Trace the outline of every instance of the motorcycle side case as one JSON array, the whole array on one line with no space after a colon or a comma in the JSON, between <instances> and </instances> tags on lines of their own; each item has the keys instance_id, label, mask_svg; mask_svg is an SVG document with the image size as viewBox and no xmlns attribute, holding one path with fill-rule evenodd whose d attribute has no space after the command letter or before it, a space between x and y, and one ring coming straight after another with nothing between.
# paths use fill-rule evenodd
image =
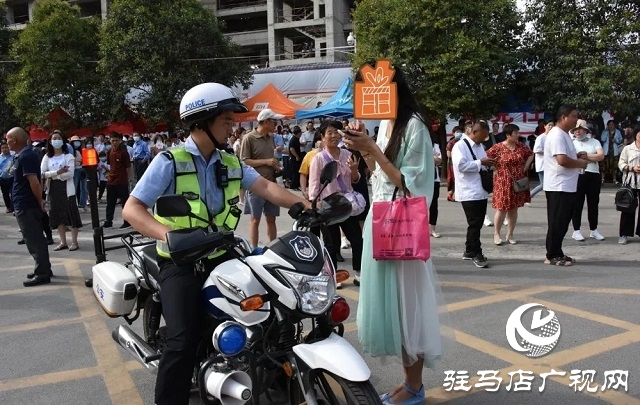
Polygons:
<instances>
[{"instance_id":1,"label":"motorcycle side case","mask_svg":"<svg viewBox=\"0 0 640 405\"><path fill-rule=\"evenodd\" d=\"M240 307L240 302L244 299L258 294L263 295L268 293L252 273L250 268L236 258L218 266L213 270L204 284L202 292L207 311L220 320L232 319L246 326L256 325L268 319L271 307L269 302L265 303L260 309L253 311L243 311Z\"/></svg>"},{"instance_id":2,"label":"motorcycle side case","mask_svg":"<svg viewBox=\"0 0 640 405\"><path fill-rule=\"evenodd\" d=\"M118 317L123 315L127 315L133 312L135 306L138 293L138 280L132 272L124 266L116 262L105 261L101 263L94 265L92 269L93 277L93 292L98 302L107 315L111 317Z\"/></svg>"}]
</instances>

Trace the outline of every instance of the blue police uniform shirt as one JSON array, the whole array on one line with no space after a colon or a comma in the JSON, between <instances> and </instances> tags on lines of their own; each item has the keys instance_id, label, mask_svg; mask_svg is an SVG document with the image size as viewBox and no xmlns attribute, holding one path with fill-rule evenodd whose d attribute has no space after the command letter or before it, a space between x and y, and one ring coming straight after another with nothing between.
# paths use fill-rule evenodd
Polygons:
<instances>
[{"instance_id":1,"label":"blue police uniform shirt","mask_svg":"<svg viewBox=\"0 0 640 405\"><path fill-rule=\"evenodd\" d=\"M145 173L138 182L131 194L147 206L152 207L161 195L173 194L175 189L174 163L161 154L153 159ZM204 197L201 193L201 198L212 213L221 211L224 207L223 192L217 184L215 174L215 162L220 160L220 153L215 151L207 163L192 138L188 137L184 144L186 151L193 155L197 171L197 175L200 191L205 190ZM243 178L240 186L248 191L254 183L261 176L251 167L243 165Z\"/></svg>"},{"instance_id":2,"label":"blue police uniform shirt","mask_svg":"<svg viewBox=\"0 0 640 405\"><path fill-rule=\"evenodd\" d=\"M15 155L14 168L14 179L12 193L12 199L14 210L19 211L30 209L40 209L38 201L31 191L30 183L26 176L29 175L36 175L39 181L41 177L40 171L40 156L29 146L27 146Z\"/></svg>"},{"instance_id":3,"label":"blue police uniform shirt","mask_svg":"<svg viewBox=\"0 0 640 405\"><path fill-rule=\"evenodd\" d=\"M147 144L142 140L138 140L140 141L135 142L133 146L133 155L134 159L149 159L151 155L150 150Z\"/></svg>"}]
</instances>

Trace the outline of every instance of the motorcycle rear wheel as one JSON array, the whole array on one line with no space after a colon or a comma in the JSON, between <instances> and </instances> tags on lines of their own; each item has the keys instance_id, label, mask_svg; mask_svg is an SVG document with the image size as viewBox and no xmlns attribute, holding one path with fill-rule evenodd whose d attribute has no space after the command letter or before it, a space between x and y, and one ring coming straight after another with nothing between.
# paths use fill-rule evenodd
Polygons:
<instances>
[{"instance_id":1,"label":"motorcycle rear wheel","mask_svg":"<svg viewBox=\"0 0 640 405\"><path fill-rule=\"evenodd\" d=\"M370 381L358 382L349 381L324 370L313 370L312 380L314 384L314 390L319 404L330 405L382 405L379 396ZM290 394L290 403L298 405L304 403L305 399L297 381L293 380L291 383Z\"/></svg>"}]
</instances>

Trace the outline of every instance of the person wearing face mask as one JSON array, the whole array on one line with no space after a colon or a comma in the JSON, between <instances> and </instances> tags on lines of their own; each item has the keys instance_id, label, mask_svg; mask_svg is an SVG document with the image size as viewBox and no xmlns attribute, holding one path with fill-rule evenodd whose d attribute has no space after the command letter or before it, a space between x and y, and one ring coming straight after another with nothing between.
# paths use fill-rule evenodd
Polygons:
<instances>
[{"instance_id":1,"label":"person wearing face mask","mask_svg":"<svg viewBox=\"0 0 640 405\"><path fill-rule=\"evenodd\" d=\"M457 126L453 128L453 136L446 146L446 151L448 163L447 172L447 187L448 193L447 200L455 203L455 183L453 165L451 157L451 153L455 144L461 139L463 134L461 128Z\"/></svg>"},{"instance_id":2,"label":"person wearing face mask","mask_svg":"<svg viewBox=\"0 0 640 405\"><path fill-rule=\"evenodd\" d=\"M133 133L133 140L134 141L133 148L133 164L135 172L136 180L139 180L143 175L147 168L151 158L151 153L147 143L142 140L139 133Z\"/></svg>"},{"instance_id":3,"label":"person wearing face mask","mask_svg":"<svg viewBox=\"0 0 640 405\"><path fill-rule=\"evenodd\" d=\"M239 158L225 150L227 140L235 120L234 113L248 112L247 107L240 102L228 87L217 83L203 83L187 91L180 104L180 117L190 130L190 135L182 146L162 152L151 162L148 169L137 184L123 210L123 216L138 232L157 240L156 250L160 272L162 311L166 324L166 345L158 367L154 403L161 405L188 405L193 370L200 333L200 324L203 308L201 294L202 285L213 268L235 256L221 249L204 260L203 268L196 272L192 266L178 266L171 260L166 243L166 235L169 231L193 227L216 230L236 230L242 212L237 206L241 188L286 209L299 202L310 208L310 203L263 177L252 167L242 164ZM177 193L188 193L196 197L188 201L194 214L209 221L185 217L166 218L150 214L148 210L160 196ZM273 160L273 143L268 151Z\"/></svg>"},{"instance_id":4,"label":"person wearing face mask","mask_svg":"<svg viewBox=\"0 0 640 405\"><path fill-rule=\"evenodd\" d=\"M590 137L591 132L588 127L586 121L582 120L578 120L575 128L569 132L573 135L573 143L577 152L582 152L586 153L586 159L589 163L586 169L582 170L578 178L577 191L573 213L572 220L574 230L572 238L577 241L584 241L585 239L580 230L581 224L581 219L584 203L586 198L590 231L590 237L600 241L605 239L597 229L598 223L598 214L599 196L601 189L601 175L599 169L599 164L604 158L604 154L602 146L598 140Z\"/></svg>"},{"instance_id":5,"label":"person wearing face mask","mask_svg":"<svg viewBox=\"0 0 640 405\"><path fill-rule=\"evenodd\" d=\"M60 240L59 244L53 251L68 249L72 251L78 250L78 232L82 224L77 204L76 189L73 181L75 164L75 156L66 152L67 141L60 132L53 132L50 136L46 154L41 163L41 169L42 177L47 180L46 191L50 209L49 213L51 229L57 229ZM71 244L67 245L66 228L71 226Z\"/></svg>"},{"instance_id":6,"label":"person wearing face mask","mask_svg":"<svg viewBox=\"0 0 640 405\"><path fill-rule=\"evenodd\" d=\"M84 171L82 164L82 142L79 136L73 136L70 140L72 147L75 160L74 177L73 179L76 192L78 206L86 212L87 198L88 193L87 188L87 183L86 174Z\"/></svg>"}]
</instances>

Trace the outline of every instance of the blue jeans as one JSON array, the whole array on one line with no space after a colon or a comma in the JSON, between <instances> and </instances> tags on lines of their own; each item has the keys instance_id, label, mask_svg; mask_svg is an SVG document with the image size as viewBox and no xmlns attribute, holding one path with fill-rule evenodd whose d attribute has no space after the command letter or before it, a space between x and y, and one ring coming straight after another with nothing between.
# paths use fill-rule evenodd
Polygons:
<instances>
[{"instance_id":1,"label":"blue jeans","mask_svg":"<svg viewBox=\"0 0 640 405\"><path fill-rule=\"evenodd\" d=\"M85 172L80 168L74 169L74 185L76 190L76 194L79 207L85 207L87 204L87 198L88 194L87 185L87 181Z\"/></svg>"},{"instance_id":2,"label":"blue jeans","mask_svg":"<svg viewBox=\"0 0 640 405\"><path fill-rule=\"evenodd\" d=\"M531 198L532 198L541 191L542 191L543 187L544 177L544 172L542 171L538 172L537 172L539 179L540 184L534 188L531 192Z\"/></svg>"}]
</instances>

